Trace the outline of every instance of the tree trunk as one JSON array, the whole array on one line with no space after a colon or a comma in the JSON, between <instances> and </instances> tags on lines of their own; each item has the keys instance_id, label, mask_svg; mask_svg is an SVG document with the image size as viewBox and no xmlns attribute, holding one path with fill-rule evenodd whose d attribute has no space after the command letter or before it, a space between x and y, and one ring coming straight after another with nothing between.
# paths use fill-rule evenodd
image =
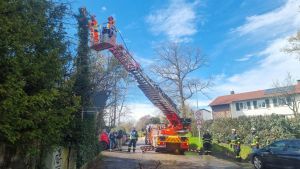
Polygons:
<instances>
[{"instance_id":1,"label":"tree trunk","mask_svg":"<svg viewBox=\"0 0 300 169\"><path fill-rule=\"evenodd\" d=\"M180 101L182 113L182 117L185 118L186 116L185 103L183 89L183 85L181 81L180 80L178 87L179 92L180 96Z\"/></svg>"},{"instance_id":2,"label":"tree trunk","mask_svg":"<svg viewBox=\"0 0 300 169\"><path fill-rule=\"evenodd\" d=\"M5 145L4 148L4 156L2 165L1 166L0 165L1 169L5 169L10 168L12 158L16 153L16 148L13 146L9 145Z\"/></svg>"}]
</instances>

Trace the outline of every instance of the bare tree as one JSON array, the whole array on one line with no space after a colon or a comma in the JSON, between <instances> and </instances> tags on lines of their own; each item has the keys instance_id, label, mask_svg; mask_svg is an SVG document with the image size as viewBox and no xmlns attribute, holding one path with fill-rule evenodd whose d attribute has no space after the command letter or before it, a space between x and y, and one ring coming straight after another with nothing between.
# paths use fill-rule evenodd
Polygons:
<instances>
[{"instance_id":1,"label":"bare tree","mask_svg":"<svg viewBox=\"0 0 300 169\"><path fill-rule=\"evenodd\" d=\"M295 91L297 90L295 85L293 85L294 80L293 79L290 73L288 73L288 74L284 81L282 82L278 82L278 81L274 83L275 91L273 94L275 99L277 99L279 103L279 104L288 106L289 108L293 113L295 117L299 117L300 99L298 95L300 95Z\"/></svg>"},{"instance_id":2,"label":"bare tree","mask_svg":"<svg viewBox=\"0 0 300 169\"><path fill-rule=\"evenodd\" d=\"M119 127L124 129L125 131L130 132L131 130L134 126L135 121L131 119L130 119L125 122L121 122L119 126Z\"/></svg>"},{"instance_id":3,"label":"bare tree","mask_svg":"<svg viewBox=\"0 0 300 169\"><path fill-rule=\"evenodd\" d=\"M131 117L132 113L132 112L129 107L124 105L124 100L120 106L119 105L118 118L118 126L120 125L122 121L129 121L127 120L133 117ZM122 119L124 120L121 120Z\"/></svg>"},{"instance_id":4,"label":"bare tree","mask_svg":"<svg viewBox=\"0 0 300 169\"><path fill-rule=\"evenodd\" d=\"M199 92L204 94L204 90L208 88L212 85L212 80L201 80L198 78L192 78L191 74L205 65L206 65L206 59L202 54L199 48L195 48L184 46L180 44L176 43L168 43L170 44L164 45L157 50L158 61L152 66L152 73L159 75L162 79L162 85L168 86L166 90L170 93L172 97L175 97L180 106L181 111L183 112L182 116L186 117L187 113L186 102L189 99L195 94L196 90Z\"/></svg>"},{"instance_id":5,"label":"bare tree","mask_svg":"<svg viewBox=\"0 0 300 169\"><path fill-rule=\"evenodd\" d=\"M150 123L151 116L150 115L146 115L142 117L136 122L136 129L140 131L141 130L146 127L146 125Z\"/></svg>"},{"instance_id":6,"label":"bare tree","mask_svg":"<svg viewBox=\"0 0 300 169\"><path fill-rule=\"evenodd\" d=\"M112 56L108 54L94 53L93 52L91 62L92 68L91 70L93 86L93 92L102 92L107 94L108 98L102 114L103 118L107 119L110 127L115 127L120 118L119 115L127 111L122 112L124 104L126 94L129 83L131 82L127 72L119 62Z\"/></svg>"},{"instance_id":7,"label":"bare tree","mask_svg":"<svg viewBox=\"0 0 300 169\"><path fill-rule=\"evenodd\" d=\"M298 31L296 35L289 38L289 47L285 48L284 50L289 53L293 53L296 54L297 57L300 61L300 31Z\"/></svg>"}]
</instances>

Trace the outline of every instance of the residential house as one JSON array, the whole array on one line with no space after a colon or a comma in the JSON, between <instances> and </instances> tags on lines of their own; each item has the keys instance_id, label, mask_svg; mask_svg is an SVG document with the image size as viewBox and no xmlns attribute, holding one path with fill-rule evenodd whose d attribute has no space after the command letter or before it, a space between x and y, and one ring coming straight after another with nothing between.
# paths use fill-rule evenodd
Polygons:
<instances>
[{"instance_id":1,"label":"residential house","mask_svg":"<svg viewBox=\"0 0 300 169\"><path fill-rule=\"evenodd\" d=\"M300 102L300 80L298 80L296 85L293 85L285 87L281 87L263 90L254 91L235 94L233 90L230 95L220 96L213 100L209 105L212 110L212 114L214 119L222 117L236 117L245 115L246 116L269 115L274 114L278 114L288 116L293 116L295 111L299 108Z\"/></svg>"}]
</instances>

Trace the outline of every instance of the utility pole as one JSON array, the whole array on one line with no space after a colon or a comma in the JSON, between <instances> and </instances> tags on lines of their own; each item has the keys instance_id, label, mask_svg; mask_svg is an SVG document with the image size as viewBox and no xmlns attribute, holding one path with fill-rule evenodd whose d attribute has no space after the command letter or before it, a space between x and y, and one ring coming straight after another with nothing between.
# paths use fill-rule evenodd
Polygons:
<instances>
[{"instance_id":1,"label":"utility pole","mask_svg":"<svg viewBox=\"0 0 300 169\"><path fill-rule=\"evenodd\" d=\"M115 72L114 77L114 108L113 113L112 126L115 127L116 125L116 120L117 116L116 118L117 112L117 93L118 95L117 90L117 76Z\"/></svg>"},{"instance_id":2,"label":"utility pole","mask_svg":"<svg viewBox=\"0 0 300 169\"><path fill-rule=\"evenodd\" d=\"M196 111L200 110L199 109L198 102L198 91L197 84L193 84L195 85L196 96L197 110ZM198 135L199 143L201 140L201 129L200 125L197 125L198 133L199 137Z\"/></svg>"}]
</instances>

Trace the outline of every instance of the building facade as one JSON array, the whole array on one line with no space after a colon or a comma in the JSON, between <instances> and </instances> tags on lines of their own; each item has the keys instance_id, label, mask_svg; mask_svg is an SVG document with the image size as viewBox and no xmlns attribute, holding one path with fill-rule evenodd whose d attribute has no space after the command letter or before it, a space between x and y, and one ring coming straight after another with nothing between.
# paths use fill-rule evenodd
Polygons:
<instances>
[{"instance_id":1,"label":"building facade","mask_svg":"<svg viewBox=\"0 0 300 169\"><path fill-rule=\"evenodd\" d=\"M231 117L233 118L241 116L250 116L267 115L276 114L288 116L294 116L294 111L298 109L300 105L300 81L295 85L289 86L263 90L241 93L236 94L232 91L230 95L220 96L218 97L209 104L212 110L212 114L214 119L218 118Z\"/></svg>"}]
</instances>

